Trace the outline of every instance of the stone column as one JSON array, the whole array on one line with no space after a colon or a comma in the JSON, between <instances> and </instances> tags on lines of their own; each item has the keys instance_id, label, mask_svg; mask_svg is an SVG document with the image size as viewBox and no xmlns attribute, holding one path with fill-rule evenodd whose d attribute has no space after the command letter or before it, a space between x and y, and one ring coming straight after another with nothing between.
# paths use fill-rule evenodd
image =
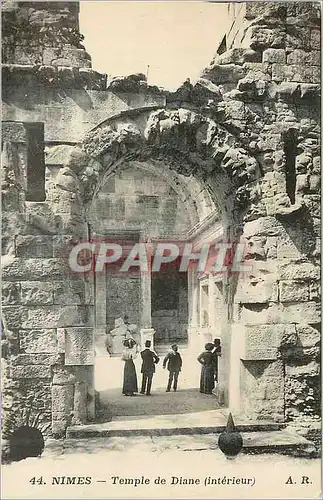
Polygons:
<instances>
[{"instance_id":1,"label":"stone column","mask_svg":"<svg viewBox=\"0 0 323 500\"><path fill-rule=\"evenodd\" d=\"M189 329L192 325L193 319L193 295L194 277L192 271L193 270L189 268L187 273L188 285L188 323Z\"/></svg>"},{"instance_id":2,"label":"stone column","mask_svg":"<svg viewBox=\"0 0 323 500\"><path fill-rule=\"evenodd\" d=\"M198 341L197 334L198 336L199 316L199 284L197 278L196 273L194 269L188 269L188 279L189 301L189 348L193 351L198 350Z\"/></svg>"},{"instance_id":3,"label":"stone column","mask_svg":"<svg viewBox=\"0 0 323 500\"><path fill-rule=\"evenodd\" d=\"M107 277L105 272L97 273L95 277L95 283L94 287L95 291L95 333L94 331L95 346L97 354L107 354L106 347L105 348L106 332L106 283Z\"/></svg>"},{"instance_id":4,"label":"stone column","mask_svg":"<svg viewBox=\"0 0 323 500\"><path fill-rule=\"evenodd\" d=\"M214 278L211 274L211 276L209 276L209 306L208 308L209 322L210 331L214 337L217 327L216 322L217 316L216 312L217 300L217 293L218 293Z\"/></svg>"},{"instance_id":5,"label":"stone column","mask_svg":"<svg viewBox=\"0 0 323 500\"><path fill-rule=\"evenodd\" d=\"M142 273L140 278L141 280L140 284L141 296L141 328L151 328L151 271L149 270L148 272Z\"/></svg>"},{"instance_id":6,"label":"stone column","mask_svg":"<svg viewBox=\"0 0 323 500\"><path fill-rule=\"evenodd\" d=\"M95 325L97 329L101 329L106 327L106 280L107 278L105 273L97 273L95 277Z\"/></svg>"},{"instance_id":7,"label":"stone column","mask_svg":"<svg viewBox=\"0 0 323 500\"><path fill-rule=\"evenodd\" d=\"M152 345L150 346L153 348L154 335L155 331L152 327L151 312L151 269L149 264L148 267L148 271L140 273L141 284L140 282L141 300L141 328L140 332L141 338L141 347L143 350L146 340L150 340Z\"/></svg>"},{"instance_id":8,"label":"stone column","mask_svg":"<svg viewBox=\"0 0 323 500\"><path fill-rule=\"evenodd\" d=\"M195 273L193 270L193 277L192 298L192 327L195 328L200 324L199 317L199 284Z\"/></svg>"}]
</instances>

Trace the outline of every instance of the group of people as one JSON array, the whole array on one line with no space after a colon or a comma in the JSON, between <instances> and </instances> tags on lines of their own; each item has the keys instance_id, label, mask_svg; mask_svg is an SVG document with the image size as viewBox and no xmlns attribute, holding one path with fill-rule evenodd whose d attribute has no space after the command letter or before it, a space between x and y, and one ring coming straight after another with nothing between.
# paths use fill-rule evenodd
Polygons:
<instances>
[{"instance_id":1,"label":"group of people","mask_svg":"<svg viewBox=\"0 0 323 500\"><path fill-rule=\"evenodd\" d=\"M221 350L220 339L215 339L213 343L209 343L205 344L205 350L198 356L197 360L201 365L200 392L206 394L212 394L215 384L218 379L218 356L221 356ZM139 346L133 337L129 337L123 342L124 350L122 354L122 359L125 363L124 368L123 386L122 393L126 396L135 396L138 391L138 386L136 370L134 362L139 353ZM155 366L160 360L157 354L151 349L151 340L146 340L145 345L145 349L141 351L142 364L141 368L142 380L140 394L151 395L151 389ZM170 392L171 388L175 391L177 391L179 374L182 368L182 358L178 350L178 346L174 343L163 361L163 369L167 367L169 374L166 392Z\"/></svg>"},{"instance_id":2,"label":"group of people","mask_svg":"<svg viewBox=\"0 0 323 500\"><path fill-rule=\"evenodd\" d=\"M123 388L122 392L126 396L134 396L138 391L138 385L135 365L133 360L138 356L138 346L136 342L133 338L129 338L124 341L124 350L122 354L122 359L125 363L124 367ZM153 376L155 372L155 365L159 362L159 358L155 352L150 349L151 345L151 341L147 340L145 343L145 349L141 352L142 364L141 371L142 375L141 394L151 395L151 388Z\"/></svg>"}]
</instances>

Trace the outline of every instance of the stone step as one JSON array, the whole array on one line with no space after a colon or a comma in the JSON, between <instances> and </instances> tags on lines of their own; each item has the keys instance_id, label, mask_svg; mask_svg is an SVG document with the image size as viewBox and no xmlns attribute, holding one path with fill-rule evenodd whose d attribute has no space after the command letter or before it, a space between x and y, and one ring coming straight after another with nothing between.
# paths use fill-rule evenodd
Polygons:
<instances>
[{"instance_id":1,"label":"stone step","mask_svg":"<svg viewBox=\"0 0 323 500\"><path fill-rule=\"evenodd\" d=\"M182 435L199 434L220 433L225 430L227 418L227 414L224 411L214 410L199 413L172 415L160 415L152 417L115 417L109 422L70 426L67 429L66 438L74 438L122 436L159 436ZM269 431L277 431L287 426L285 424L268 421L260 421L252 422L237 419L235 422L237 430L246 432Z\"/></svg>"},{"instance_id":2,"label":"stone step","mask_svg":"<svg viewBox=\"0 0 323 500\"><path fill-rule=\"evenodd\" d=\"M107 436L83 438L70 437L58 443L54 441L45 446L45 454L49 455L55 451L58 446L63 446L65 453L81 451L87 450L87 452L97 452L101 449L107 450L122 451L128 450L130 445L132 450L137 449L141 451L161 451L165 450L184 451L193 451L218 450L218 439L220 432L217 431L212 433L183 435L161 436ZM243 445L242 453L253 454L276 453L299 456L315 456L316 452L315 447L312 443L303 437L283 429L284 430L250 431L242 431Z\"/></svg>"},{"instance_id":3,"label":"stone step","mask_svg":"<svg viewBox=\"0 0 323 500\"><path fill-rule=\"evenodd\" d=\"M295 434L284 429L276 431L242 433L243 441L243 448L245 452L258 453L260 454L265 453L273 453L275 452L291 454L296 453L297 456L301 456L302 452L306 452L306 454L315 454L316 450L314 444L309 441L305 438L295 433Z\"/></svg>"}]
</instances>

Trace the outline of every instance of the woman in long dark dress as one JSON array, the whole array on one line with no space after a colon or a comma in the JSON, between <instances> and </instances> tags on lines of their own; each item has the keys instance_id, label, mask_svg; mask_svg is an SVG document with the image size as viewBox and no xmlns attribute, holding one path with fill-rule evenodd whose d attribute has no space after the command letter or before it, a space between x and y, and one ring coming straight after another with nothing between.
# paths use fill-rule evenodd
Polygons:
<instances>
[{"instance_id":1,"label":"woman in long dark dress","mask_svg":"<svg viewBox=\"0 0 323 500\"><path fill-rule=\"evenodd\" d=\"M123 344L125 349L122 354L122 359L125 363L124 368L123 386L122 393L126 396L133 396L138 392L138 388L136 371L133 359L137 357L138 350L137 348L137 344L133 338L130 338L125 340Z\"/></svg>"},{"instance_id":2,"label":"woman in long dark dress","mask_svg":"<svg viewBox=\"0 0 323 500\"><path fill-rule=\"evenodd\" d=\"M217 360L216 355L211 351L214 349L214 345L211 343L207 343L205 346L205 351L199 355L197 359L202 366L201 370L200 385L200 392L206 394L212 394L212 390L214 389L215 385L214 381L216 368L217 368Z\"/></svg>"}]
</instances>

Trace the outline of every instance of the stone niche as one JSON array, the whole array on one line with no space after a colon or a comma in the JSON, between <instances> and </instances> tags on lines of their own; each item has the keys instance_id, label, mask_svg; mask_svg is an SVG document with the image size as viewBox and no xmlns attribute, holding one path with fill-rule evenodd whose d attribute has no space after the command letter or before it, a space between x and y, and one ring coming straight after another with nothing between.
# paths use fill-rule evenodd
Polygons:
<instances>
[{"instance_id":1,"label":"stone niche","mask_svg":"<svg viewBox=\"0 0 323 500\"><path fill-rule=\"evenodd\" d=\"M174 269L172 274L165 272L158 273L152 275L152 325L155 330L155 343L187 342L188 314L187 274L177 273Z\"/></svg>"}]
</instances>

